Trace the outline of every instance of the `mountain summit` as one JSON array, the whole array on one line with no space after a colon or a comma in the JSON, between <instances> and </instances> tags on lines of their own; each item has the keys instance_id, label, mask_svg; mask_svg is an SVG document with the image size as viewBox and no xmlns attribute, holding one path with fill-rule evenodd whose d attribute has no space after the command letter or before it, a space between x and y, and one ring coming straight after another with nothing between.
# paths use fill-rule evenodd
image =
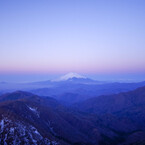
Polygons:
<instances>
[{"instance_id":1,"label":"mountain summit","mask_svg":"<svg viewBox=\"0 0 145 145\"><path fill-rule=\"evenodd\" d=\"M56 80L54 81L67 81L67 80L75 78L80 79L85 79L87 78L83 76L76 73L71 73L73 72L67 74L63 76L62 76Z\"/></svg>"}]
</instances>

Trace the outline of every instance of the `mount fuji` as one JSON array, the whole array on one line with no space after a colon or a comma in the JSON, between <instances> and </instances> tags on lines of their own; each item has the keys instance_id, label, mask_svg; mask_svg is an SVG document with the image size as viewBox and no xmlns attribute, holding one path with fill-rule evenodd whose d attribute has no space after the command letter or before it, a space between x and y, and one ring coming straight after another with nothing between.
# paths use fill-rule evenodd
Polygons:
<instances>
[{"instance_id":1,"label":"mount fuji","mask_svg":"<svg viewBox=\"0 0 145 145\"><path fill-rule=\"evenodd\" d=\"M86 79L86 77L78 74L76 73L71 73L73 72L67 74L63 76L62 76L57 80L60 81L64 81L75 78L80 79Z\"/></svg>"},{"instance_id":2,"label":"mount fuji","mask_svg":"<svg viewBox=\"0 0 145 145\"><path fill-rule=\"evenodd\" d=\"M82 75L76 73L70 72L72 73L69 73L58 78L59 79L52 80L52 82L61 83L61 82L66 83L64 82L75 83L81 83L86 84L93 83L97 83L98 81L93 80Z\"/></svg>"}]
</instances>

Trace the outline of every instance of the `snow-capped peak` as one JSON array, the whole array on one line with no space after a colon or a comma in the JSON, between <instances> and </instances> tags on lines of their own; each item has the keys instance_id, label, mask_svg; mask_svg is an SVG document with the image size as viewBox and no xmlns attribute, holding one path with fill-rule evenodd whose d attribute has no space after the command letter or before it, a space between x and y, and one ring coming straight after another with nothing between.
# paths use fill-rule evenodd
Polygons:
<instances>
[{"instance_id":1,"label":"snow-capped peak","mask_svg":"<svg viewBox=\"0 0 145 145\"><path fill-rule=\"evenodd\" d=\"M56 81L64 81L74 78L85 78L83 79L87 78L83 76L76 73L69 73L65 75L60 77L59 79L55 80Z\"/></svg>"}]
</instances>

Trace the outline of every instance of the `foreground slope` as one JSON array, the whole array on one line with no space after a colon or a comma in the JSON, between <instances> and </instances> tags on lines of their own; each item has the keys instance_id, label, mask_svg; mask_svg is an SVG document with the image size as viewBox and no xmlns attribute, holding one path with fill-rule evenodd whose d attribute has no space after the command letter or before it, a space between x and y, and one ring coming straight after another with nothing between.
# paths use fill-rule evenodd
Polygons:
<instances>
[{"instance_id":1,"label":"foreground slope","mask_svg":"<svg viewBox=\"0 0 145 145\"><path fill-rule=\"evenodd\" d=\"M76 144L97 144L97 140L96 135L93 131L94 126L91 122L86 119L83 119L81 116L77 115L68 109L59 104L57 101L51 98L42 98L38 96L28 93L19 91L10 94L6 94L0 97L0 139L1 137L0 144L7 144L11 143L15 145L16 144L44 144L42 145L49 144Z\"/></svg>"},{"instance_id":2,"label":"foreground slope","mask_svg":"<svg viewBox=\"0 0 145 145\"><path fill-rule=\"evenodd\" d=\"M34 95L30 93L19 91L12 93L7 94L0 96L0 144L11 144L15 145L24 144L38 144L47 145L51 144L56 145L56 144L65 145L112 145L126 144L127 145L132 143L133 145L140 144L144 144L145 142L144 135L145 137L145 129L144 125L145 119L145 115L144 111L145 107L145 87L130 92L117 94L115 95L102 96L94 98L78 104L76 104L72 107L66 107L62 105L57 101L49 97L41 97Z\"/></svg>"}]
</instances>

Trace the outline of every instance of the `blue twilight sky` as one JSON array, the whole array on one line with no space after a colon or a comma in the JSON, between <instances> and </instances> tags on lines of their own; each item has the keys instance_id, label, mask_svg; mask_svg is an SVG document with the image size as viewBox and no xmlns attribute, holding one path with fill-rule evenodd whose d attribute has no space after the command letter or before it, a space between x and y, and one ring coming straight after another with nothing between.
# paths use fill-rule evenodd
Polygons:
<instances>
[{"instance_id":1,"label":"blue twilight sky","mask_svg":"<svg viewBox=\"0 0 145 145\"><path fill-rule=\"evenodd\" d=\"M40 0L1 0L0 3L0 81L27 81L44 80L52 77L53 76L69 72L75 72L87 75L97 79L118 79L145 80L145 0Z\"/></svg>"}]
</instances>

